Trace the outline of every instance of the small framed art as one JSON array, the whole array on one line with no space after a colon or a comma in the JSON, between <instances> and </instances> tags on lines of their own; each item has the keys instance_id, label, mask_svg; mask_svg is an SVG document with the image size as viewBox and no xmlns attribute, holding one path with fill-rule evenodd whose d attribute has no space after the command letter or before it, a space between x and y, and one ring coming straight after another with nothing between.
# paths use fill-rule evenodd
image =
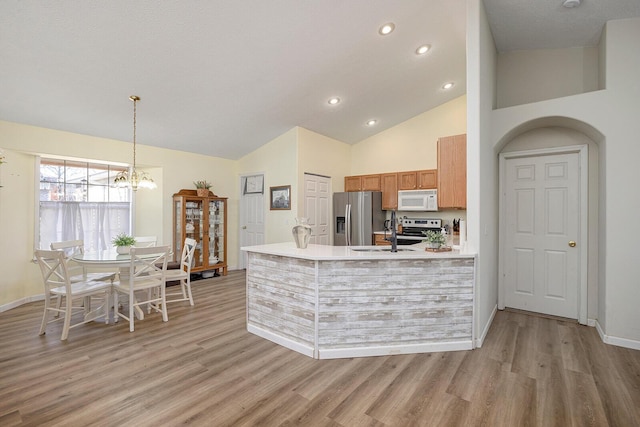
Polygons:
<instances>
[{"instance_id":1,"label":"small framed art","mask_svg":"<svg viewBox=\"0 0 640 427\"><path fill-rule=\"evenodd\" d=\"M291 188L290 184L285 186L278 186L270 187L270 210L291 210Z\"/></svg>"}]
</instances>

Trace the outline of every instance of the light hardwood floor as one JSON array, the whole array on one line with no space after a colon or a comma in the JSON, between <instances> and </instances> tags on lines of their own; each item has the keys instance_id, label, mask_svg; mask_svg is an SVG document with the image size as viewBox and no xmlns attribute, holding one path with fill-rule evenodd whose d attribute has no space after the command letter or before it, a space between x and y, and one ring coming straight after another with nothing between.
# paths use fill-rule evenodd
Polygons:
<instances>
[{"instance_id":1,"label":"light hardwood floor","mask_svg":"<svg viewBox=\"0 0 640 427\"><path fill-rule=\"evenodd\" d=\"M127 322L111 325L92 323L71 330L68 342L60 342L60 325L50 326L45 336L37 336L43 302L27 304L0 314L0 426L151 426L195 425L212 426L363 426L530 426L640 426L640 352L602 344L594 328L581 326L574 322L506 311L498 313L481 350L319 361L298 354L246 332L244 271L231 271L228 276L193 282L195 308L182 303L169 305L169 323L162 323L159 314L151 314L129 334Z\"/></svg>"}]
</instances>

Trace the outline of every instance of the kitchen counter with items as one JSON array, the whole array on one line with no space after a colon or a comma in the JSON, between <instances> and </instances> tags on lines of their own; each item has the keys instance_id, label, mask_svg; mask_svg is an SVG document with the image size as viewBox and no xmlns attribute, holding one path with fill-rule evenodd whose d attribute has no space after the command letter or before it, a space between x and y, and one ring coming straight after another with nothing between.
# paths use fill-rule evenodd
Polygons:
<instances>
[{"instance_id":1,"label":"kitchen counter with items","mask_svg":"<svg viewBox=\"0 0 640 427\"><path fill-rule=\"evenodd\" d=\"M455 251L434 253L426 251L423 243L398 248L398 252L392 253L389 247L373 246L330 246L309 244L306 249L296 248L295 243L279 243L241 248L247 253L247 328L249 332L311 357L319 359L355 357L473 349L473 318L475 275L475 254Z\"/></svg>"}]
</instances>

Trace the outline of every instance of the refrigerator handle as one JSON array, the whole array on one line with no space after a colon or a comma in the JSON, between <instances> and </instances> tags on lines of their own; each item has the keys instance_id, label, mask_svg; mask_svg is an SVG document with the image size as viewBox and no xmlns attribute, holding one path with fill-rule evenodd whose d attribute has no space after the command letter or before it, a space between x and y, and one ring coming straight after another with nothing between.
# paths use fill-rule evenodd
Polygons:
<instances>
[{"instance_id":1,"label":"refrigerator handle","mask_svg":"<svg viewBox=\"0 0 640 427\"><path fill-rule=\"evenodd\" d=\"M350 246L351 244L351 217L350 219L351 211L351 206L350 204L346 204L345 209L345 240L346 246Z\"/></svg>"}]
</instances>

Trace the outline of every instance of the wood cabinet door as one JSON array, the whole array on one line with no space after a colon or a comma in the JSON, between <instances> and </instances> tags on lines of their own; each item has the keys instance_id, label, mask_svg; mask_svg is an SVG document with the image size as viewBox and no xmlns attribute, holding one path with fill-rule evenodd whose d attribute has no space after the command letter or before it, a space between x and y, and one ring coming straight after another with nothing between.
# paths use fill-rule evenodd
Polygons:
<instances>
[{"instance_id":1,"label":"wood cabinet door","mask_svg":"<svg viewBox=\"0 0 640 427\"><path fill-rule=\"evenodd\" d=\"M398 178L398 190L412 190L417 189L417 171L408 171L406 172L397 172Z\"/></svg>"},{"instance_id":2,"label":"wood cabinet door","mask_svg":"<svg viewBox=\"0 0 640 427\"><path fill-rule=\"evenodd\" d=\"M398 196L397 173L389 173L380 175L382 196L382 210L393 210L397 209L398 205Z\"/></svg>"},{"instance_id":3,"label":"wood cabinet door","mask_svg":"<svg viewBox=\"0 0 640 427\"><path fill-rule=\"evenodd\" d=\"M361 185L362 191L381 191L380 174L375 174L373 175L365 175L361 176Z\"/></svg>"},{"instance_id":4,"label":"wood cabinet door","mask_svg":"<svg viewBox=\"0 0 640 427\"><path fill-rule=\"evenodd\" d=\"M384 234L374 234L374 245L377 246L384 246L391 245L391 242L387 240L385 240L385 238Z\"/></svg>"},{"instance_id":5,"label":"wood cabinet door","mask_svg":"<svg viewBox=\"0 0 640 427\"><path fill-rule=\"evenodd\" d=\"M344 188L345 192L349 192L362 191L362 177L360 176L346 176L344 180Z\"/></svg>"},{"instance_id":6,"label":"wood cabinet door","mask_svg":"<svg viewBox=\"0 0 640 427\"><path fill-rule=\"evenodd\" d=\"M426 170L418 171L418 189L433 189L437 188L437 170L434 169L430 170Z\"/></svg>"},{"instance_id":7,"label":"wood cabinet door","mask_svg":"<svg viewBox=\"0 0 640 427\"><path fill-rule=\"evenodd\" d=\"M439 208L466 208L466 134L439 138L438 143L438 200Z\"/></svg>"}]
</instances>

